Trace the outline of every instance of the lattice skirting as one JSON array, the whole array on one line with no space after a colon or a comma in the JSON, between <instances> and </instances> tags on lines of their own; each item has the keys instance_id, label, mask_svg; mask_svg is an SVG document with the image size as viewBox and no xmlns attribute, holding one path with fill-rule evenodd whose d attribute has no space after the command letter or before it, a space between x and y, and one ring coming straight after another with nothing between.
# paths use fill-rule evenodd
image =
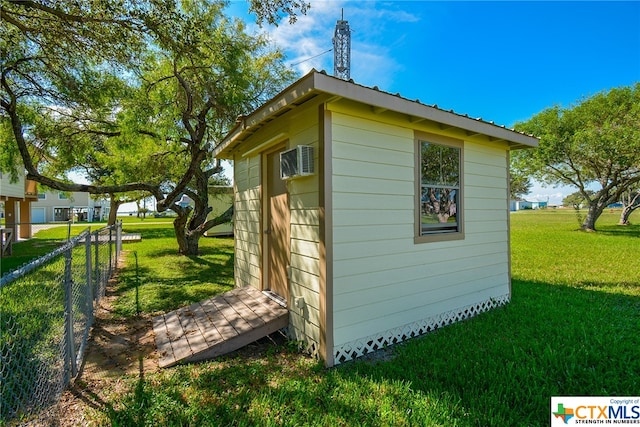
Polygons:
<instances>
[{"instance_id":1,"label":"lattice skirting","mask_svg":"<svg viewBox=\"0 0 640 427\"><path fill-rule=\"evenodd\" d=\"M334 363L339 364L356 358L377 350L435 330L441 327L449 325L456 322L464 320L507 303L511 300L508 294L504 296L493 298L483 302L474 304L444 313L436 316L378 333L334 348Z\"/></svg>"},{"instance_id":2,"label":"lattice skirting","mask_svg":"<svg viewBox=\"0 0 640 427\"><path fill-rule=\"evenodd\" d=\"M298 341L299 345L299 350L303 353L308 355L318 360L320 359L320 348L319 343L307 336L303 334L296 334L295 328L290 325L286 331L287 335L290 339Z\"/></svg>"}]
</instances>

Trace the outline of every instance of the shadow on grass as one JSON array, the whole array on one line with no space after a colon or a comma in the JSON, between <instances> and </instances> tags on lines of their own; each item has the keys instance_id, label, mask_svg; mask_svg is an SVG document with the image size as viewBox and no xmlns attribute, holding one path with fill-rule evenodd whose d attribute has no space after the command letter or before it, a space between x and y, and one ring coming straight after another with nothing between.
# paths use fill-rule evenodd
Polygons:
<instances>
[{"instance_id":1,"label":"shadow on grass","mask_svg":"<svg viewBox=\"0 0 640 427\"><path fill-rule=\"evenodd\" d=\"M640 238L640 225L636 224L622 226L624 225L605 225L597 227L598 233L606 235L635 238Z\"/></svg>"},{"instance_id":2,"label":"shadow on grass","mask_svg":"<svg viewBox=\"0 0 640 427\"><path fill-rule=\"evenodd\" d=\"M512 303L392 348L393 358L358 360L327 371L282 345L264 349L258 358L241 356L201 364L172 368L144 385L145 424L202 425L433 425L483 426L488 425L549 425L549 397L561 395L591 395L616 396L635 395L640 388L640 333L640 297L515 280ZM141 397L136 383L122 401L121 410L111 413L112 421L135 419L133 409Z\"/></svg>"},{"instance_id":3,"label":"shadow on grass","mask_svg":"<svg viewBox=\"0 0 640 427\"><path fill-rule=\"evenodd\" d=\"M143 226L136 227L134 226L127 226L126 223L123 227L123 232L133 234L137 233L141 234L143 239L150 239L175 238L175 234L174 230L172 226L161 226L153 225L145 227Z\"/></svg>"},{"instance_id":4,"label":"shadow on grass","mask_svg":"<svg viewBox=\"0 0 640 427\"><path fill-rule=\"evenodd\" d=\"M117 291L120 296L115 306L115 313L124 316L134 314L134 292L139 283L139 300L143 311L149 313L167 312L211 297L218 294L232 289L234 285L234 275L233 246L223 244L219 246L203 246L199 256L178 256L174 253L163 254L172 249L153 250L145 256L149 259L158 260L165 263L174 263L170 268L158 269L148 266L141 265L136 275L135 265L129 265L121 271Z\"/></svg>"}]
</instances>

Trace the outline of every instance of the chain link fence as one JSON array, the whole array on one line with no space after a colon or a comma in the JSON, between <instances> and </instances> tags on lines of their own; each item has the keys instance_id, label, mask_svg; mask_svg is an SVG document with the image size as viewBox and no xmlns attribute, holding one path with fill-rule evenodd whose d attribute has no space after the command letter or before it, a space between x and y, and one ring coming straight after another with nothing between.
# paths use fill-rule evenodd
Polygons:
<instances>
[{"instance_id":1,"label":"chain link fence","mask_svg":"<svg viewBox=\"0 0 640 427\"><path fill-rule=\"evenodd\" d=\"M0 278L0 425L48 423L56 419L56 406L64 389L77 374L83 359L92 322L94 306L104 294L108 281L115 269L122 242L122 222L93 232L88 229L70 239L56 250Z\"/></svg>"}]
</instances>

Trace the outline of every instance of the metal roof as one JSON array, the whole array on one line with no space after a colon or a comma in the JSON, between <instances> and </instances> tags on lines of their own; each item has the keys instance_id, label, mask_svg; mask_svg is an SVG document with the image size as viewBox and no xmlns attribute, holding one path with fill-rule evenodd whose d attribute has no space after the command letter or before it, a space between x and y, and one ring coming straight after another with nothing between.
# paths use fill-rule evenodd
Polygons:
<instances>
[{"instance_id":1,"label":"metal roof","mask_svg":"<svg viewBox=\"0 0 640 427\"><path fill-rule=\"evenodd\" d=\"M313 70L248 115L239 117L234 127L214 150L213 154L217 157L228 153L267 123L274 120L293 109L320 95L329 95L331 99L348 99L368 105L377 113L392 111L409 115L411 122L429 121L438 123L442 129L456 128L465 131L467 136L484 135L493 141L506 141L512 149L538 147L538 138L479 118L475 118L441 109L436 105L423 104L418 100L410 100L398 94L393 94L379 90L377 87L368 87L355 83L351 80L347 81L330 76L323 72Z\"/></svg>"}]
</instances>

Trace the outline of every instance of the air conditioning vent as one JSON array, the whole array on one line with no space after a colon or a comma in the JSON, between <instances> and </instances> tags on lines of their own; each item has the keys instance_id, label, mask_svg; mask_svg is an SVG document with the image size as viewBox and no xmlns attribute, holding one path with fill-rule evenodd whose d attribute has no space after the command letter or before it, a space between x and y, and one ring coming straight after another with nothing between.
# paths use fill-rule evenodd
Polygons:
<instances>
[{"instance_id":1,"label":"air conditioning vent","mask_svg":"<svg viewBox=\"0 0 640 427\"><path fill-rule=\"evenodd\" d=\"M284 180L313 175L314 169L313 147L304 145L300 145L292 149L284 151L280 153L280 177Z\"/></svg>"}]
</instances>

